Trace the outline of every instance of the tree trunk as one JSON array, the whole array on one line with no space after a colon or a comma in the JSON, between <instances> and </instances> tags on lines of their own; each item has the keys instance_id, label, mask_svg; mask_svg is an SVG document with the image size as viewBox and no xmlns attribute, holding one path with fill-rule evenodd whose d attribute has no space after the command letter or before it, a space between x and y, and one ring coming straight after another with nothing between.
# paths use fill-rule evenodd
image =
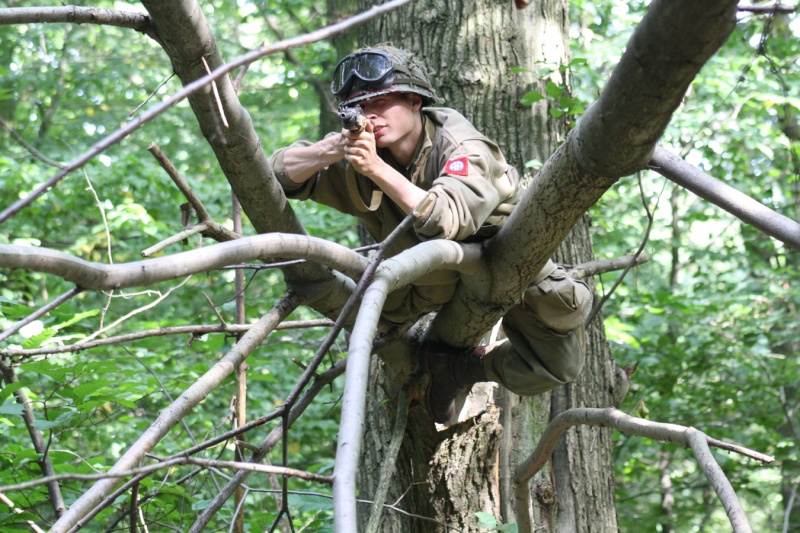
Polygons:
<instances>
[{"instance_id":1,"label":"tree trunk","mask_svg":"<svg viewBox=\"0 0 800 533\"><path fill-rule=\"evenodd\" d=\"M523 174L528 160L545 161L565 136L565 121L551 118L546 100L528 108L518 104L523 94L532 89L544 94L545 81L537 73L542 62L557 65L567 63L567 1L542 0L519 12L508 1L478 0L453 4L425 0L383 17L363 29L359 44L367 46L387 41L417 53L429 71L431 81L445 105L461 111L477 128L500 145L509 161ZM609 406L615 388L614 367L599 319L589 330L589 358L581 380L553 394L523 399L507 391L494 390L494 399L476 417L437 433L419 405L412 405L402 450L387 502L400 501L400 507L412 514L429 517L463 531L479 531L477 512L490 513L501 523L516 523L511 483L514 467L530 453L551 416L572 406ZM610 430L580 429L570 431L553 459L554 473L543 472L532 483L535 521L547 531L616 531ZM370 413L360 483L361 493L370 500L378 482L379 471L394 422L394 404L385 401L397 387L382 371L382 363L376 360L368 404ZM582 220L557 253L556 260L573 263L593 259L587 219ZM391 512L383 519L381 532L433 531L430 522ZM554 83L565 84L567 80L555 77ZM512 71L523 67L524 73Z\"/></svg>"}]
</instances>

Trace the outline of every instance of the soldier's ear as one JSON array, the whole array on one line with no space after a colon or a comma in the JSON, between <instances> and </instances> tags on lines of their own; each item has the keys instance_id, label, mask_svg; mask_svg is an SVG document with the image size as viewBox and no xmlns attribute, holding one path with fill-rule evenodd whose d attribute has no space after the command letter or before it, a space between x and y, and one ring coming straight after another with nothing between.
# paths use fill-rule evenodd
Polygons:
<instances>
[{"instance_id":1,"label":"soldier's ear","mask_svg":"<svg viewBox=\"0 0 800 533\"><path fill-rule=\"evenodd\" d=\"M408 100L411 105L414 111L419 111L423 104L421 96L415 93L408 93Z\"/></svg>"}]
</instances>

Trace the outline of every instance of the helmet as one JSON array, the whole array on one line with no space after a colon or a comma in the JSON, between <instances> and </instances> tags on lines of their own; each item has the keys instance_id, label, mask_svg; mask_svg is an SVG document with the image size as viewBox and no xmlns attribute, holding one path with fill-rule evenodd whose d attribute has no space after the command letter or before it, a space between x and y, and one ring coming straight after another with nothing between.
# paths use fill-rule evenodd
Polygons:
<instances>
[{"instance_id":1,"label":"helmet","mask_svg":"<svg viewBox=\"0 0 800 533\"><path fill-rule=\"evenodd\" d=\"M350 106L358 102L384 94L398 92L419 94L423 100L423 105L429 105L441 102L428 81L425 67L415 59L410 51L397 48L389 44L383 43L370 48L362 48L342 59L336 67L331 84L331 91L340 101L340 107Z\"/></svg>"}]
</instances>

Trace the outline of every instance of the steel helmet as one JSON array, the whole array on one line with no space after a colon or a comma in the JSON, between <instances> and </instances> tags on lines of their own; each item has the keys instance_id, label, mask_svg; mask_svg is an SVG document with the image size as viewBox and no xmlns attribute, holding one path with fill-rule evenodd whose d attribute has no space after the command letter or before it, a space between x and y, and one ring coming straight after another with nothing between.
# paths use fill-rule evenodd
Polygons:
<instances>
[{"instance_id":1,"label":"steel helmet","mask_svg":"<svg viewBox=\"0 0 800 533\"><path fill-rule=\"evenodd\" d=\"M373 97L394 92L413 93L421 95L425 106L441 102L428 81L425 67L418 61L410 51L397 48L389 44L383 43L370 48L362 48L342 59L335 69L331 84L331 91L340 101L340 107L348 106Z\"/></svg>"}]
</instances>

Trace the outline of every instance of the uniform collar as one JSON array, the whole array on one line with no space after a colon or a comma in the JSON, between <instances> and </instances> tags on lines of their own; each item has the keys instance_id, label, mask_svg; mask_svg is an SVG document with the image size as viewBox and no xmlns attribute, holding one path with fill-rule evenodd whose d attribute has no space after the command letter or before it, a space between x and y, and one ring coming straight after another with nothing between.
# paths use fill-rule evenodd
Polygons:
<instances>
[{"instance_id":1,"label":"uniform collar","mask_svg":"<svg viewBox=\"0 0 800 533\"><path fill-rule=\"evenodd\" d=\"M422 134L415 154L411 163L406 170L409 177L413 184L417 185L417 178L420 174L419 169L424 169L426 159L431 150L433 143L432 139L435 135L436 129L435 123L431 120L423 112L422 117L423 123Z\"/></svg>"}]
</instances>

